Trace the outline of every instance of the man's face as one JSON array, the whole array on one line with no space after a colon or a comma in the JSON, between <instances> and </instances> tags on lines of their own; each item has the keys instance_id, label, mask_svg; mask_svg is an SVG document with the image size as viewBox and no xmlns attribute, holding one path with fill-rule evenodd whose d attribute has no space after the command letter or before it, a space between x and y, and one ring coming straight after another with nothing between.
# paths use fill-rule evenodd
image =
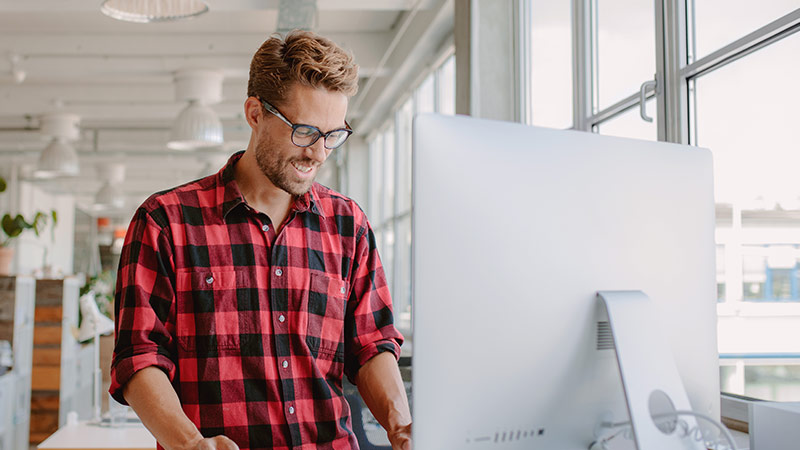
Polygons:
<instances>
[{"instance_id":1,"label":"man's face","mask_svg":"<svg viewBox=\"0 0 800 450\"><path fill-rule=\"evenodd\" d=\"M332 151L324 147L324 138L318 139L313 145L303 148L292 143L292 128L271 113L265 112L262 138L256 143L255 152L256 161L263 174L277 187L295 196L303 195L310 190L320 168ZM336 129L345 127L345 118L349 99L343 94L295 84L289 91L284 104L276 105L287 119L295 124L303 124L316 126L324 133Z\"/></svg>"}]
</instances>

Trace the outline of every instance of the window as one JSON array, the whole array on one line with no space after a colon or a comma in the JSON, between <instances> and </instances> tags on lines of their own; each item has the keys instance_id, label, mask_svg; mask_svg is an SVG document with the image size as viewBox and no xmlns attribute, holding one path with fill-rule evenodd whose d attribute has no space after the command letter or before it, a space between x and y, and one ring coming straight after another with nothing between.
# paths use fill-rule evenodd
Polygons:
<instances>
[{"instance_id":1,"label":"window","mask_svg":"<svg viewBox=\"0 0 800 450\"><path fill-rule=\"evenodd\" d=\"M569 128L572 124L572 69L571 44L572 40L571 21L571 2L555 2L547 0L534 0L529 8L531 28L529 35L531 46L531 87L532 125L556 128Z\"/></svg>"},{"instance_id":2,"label":"window","mask_svg":"<svg viewBox=\"0 0 800 450\"><path fill-rule=\"evenodd\" d=\"M796 330L800 329L800 176L796 176L800 160L794 131L800 121L800 92L792 87L800 77L800 11L796 0L773 0L766 2L715 0L573 0L570 33L565 33L566 7L542 0L528 0L531 28L530 103L535 117L561 116L563 109L571 107L575 129L619 136L690 144L710 148L714 157L716 207L717 279L717 308L719 319L720 378L723 391L774 400L800 401L800 344ZM572 104L565 95L537 96L558 85L547 78L568 74L564 60L572 59ZM553 62L552 67L536 66L537 59ZM572 49L562 47L571 37ZM652 118L652 123L642 120L643 113ZM642 83L658 79L658 85Z\"/></svg>"},{"instance_id":3,"label":"window","mask_svg":"<svg viewBox=\"0 0 800 450\"><path fill-rule=\"evenodd\" d=\"M435 112L445 114L455 114L455 60L450 51L414 88L393 112L392 116L369 141L370 169L369 186L370 218L378 240L379 250L393 299L396 325L409 339L411 330L411 244L412 122L415 114Z\"/></svg>"}]
</instances>

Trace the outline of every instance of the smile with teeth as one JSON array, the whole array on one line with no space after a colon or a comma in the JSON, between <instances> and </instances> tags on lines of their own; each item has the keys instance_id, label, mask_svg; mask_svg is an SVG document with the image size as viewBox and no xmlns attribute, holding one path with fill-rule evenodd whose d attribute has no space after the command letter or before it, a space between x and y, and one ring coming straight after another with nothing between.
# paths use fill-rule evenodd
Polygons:
<instances>
[{"instance_id":1,"label":"smile with teeth","mask_svg":"<svg viewBox=\"0 0 800 450\"><path fill-rule=\"evenodd\" d=\"M307 173L311 171L312 169L312 167L311 166L307 166L301 165L297 163L292 163L293 166L299 171L303 173Z\"/></svg>"}]
</instances>

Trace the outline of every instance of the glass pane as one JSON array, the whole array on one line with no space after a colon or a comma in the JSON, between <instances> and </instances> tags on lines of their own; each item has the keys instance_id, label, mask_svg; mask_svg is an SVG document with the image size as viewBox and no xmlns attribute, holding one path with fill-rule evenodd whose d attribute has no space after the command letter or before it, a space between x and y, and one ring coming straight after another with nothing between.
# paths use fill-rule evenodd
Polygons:
<instances>
[{"instance_id":1,"label":"glass pane","mask_svg":"<svg viewBox=\"0 0 800 450\"><path fill-rule=\"evenodd\" d=\"M739 360L725 360L721 362L720 371L721 391L771 401L780 401L785 402L800 401L800 362L788 359L767 362Z\"/></svg>"},{"instance_id":2,"label":"glass pane","mask_svg":"<svg viewBox=\"0 0 800 450\"><path fill-rule=\"evenodd\" d=\"M386 276L388 285L390 292L393 292L394 274L394 247L395 243L394 222L390 222L383 228L381 246L379 252Z\"/></svg>"},{"instance_id":3,"label":"glass pane","mask_svg":"<svg viewBox=\"0 0 800 450\"><path fill-rule=\"evenodd\" d=\"M797 0L772 0L755 2L751 0L691 0L689 4L694 6L695 45L697 52L696 60L721 48L796 9L800 6Z\"/></svg>"},{"instance_id":4,"label":"glass pane","mask_svg":"<svg viewBox=\"0 0 800 450\"><path fill-rule=\"evenodd\" d=\"M396 266L395 270L396 278L394 285L393 302L396 321L399 327L407 335L407 330L411 330L411 220L410 216L406 216L398 221L397 230L397 256L395 260Z\"/></svg>"},{"instance_id":5,"label":"glass pane","mask_svg":"<svg viewBox=\"0 0 800 450\"><path fill-rule=\"evenodd\" d=\"M370 168L369 179L369 201L368 212L370 220L375 224L379 224L383 221L381 205L381 200L383 197L383 139L384 135L379 132L369 144L369 164Z\"/></svg>"},{"instance_id":6,"label":"glass pane","mask_svg":"<svg viewBox=\"0 0 800 450\"><path fill-rule=\"evenodd\" d=\"M382 191L383 195L381 208L382 212L382 220L385 221L394 216L395 194L395 130L393 125L384 134L384 156L383 179L379 181L383 187Z\"/></svg>"},{"instance_id":7,"label":"glass pane","mask_svg":"<svg viewBox=\"0 0 800 450\"><path fill-rule=\"evenodd\" d=\"M796 128L800 115L797 109L800 99L800 90L786 88L795 85L800 73L797 56L800 51L800 35L795 34L706 75L696 79L696 111L697 145L710 148L714 156L715 189L717 202L731 203L736 202L745 207L759 203L771 210L797 210L800 196L800 179L797 175L800 154L797 150Z\"/></svg>"},{"instance_id":8,"label":"glass pane","mask_svg":"<svg viewBox=\"0 0 800 450\"><path fill-rule=\"evenodd\" d=\"M655 37L654 2L638 0L597 0L598 8L598 25L597 60L598 66L599 108L603 109L638 91L643 82L654 79L655 69Z\"/></svg>"},{"instance_id":9,"label":"glass pane","mask_svg":"<svg viewBox=\"0 0 800 450\"><path fill-rule=\"evenodd\" d=\"M437 113L451 115L455 114L455 55L448 58L437 71Z\"/></svg>"},{"instance_id":10,"label":"glass pane","mask_svg":"<svg viewBox=\"0 0 800 450\"><path fill-rule=\"evenodd\" d=\"M654 118L653 122L646 122L641 118L638 105L602 123L597 126L598 133L606 135L657 141L657 124L656 103L655 99L651 99L646 102L648 116L649 115Z\"/></svg>"},{"instance_id":11,"label":"glass pane","mask_svg":"<svg viewBox=\"0 0 800 450\"><path fill-rule=\"evenodd\" d=\"M415 91L414 100L415 113L430 113L435 112L435 90L434 73L429 74Z\"/></svg>"},{"instance_id":12,"label":"glass pane","mask_svg":"<svg viewBox=\"0 0 800 450\"><path fill-rule=\"evenodd\" d=\"M530 36L531 47L532 125L556 128L568 128L572 126L572 54L571 3L566 1L556 2L549 0L533 0L530 8L532 29Z\"/></svg>"},{"instance_id":13,"label":"glass pane","mask_svg":"<svg viewBox=\"0 0 800 450\"><path fill-rule=\"evenodd\" d=\"M397 141L398 145L397 154L397 196L396 198L398 214L402 214L411 208L411 161L412 148L411 138L412 132L411 128L413 115L414 103L409 98L398 111L396 116L397 122ZM429 106L433 106L431 101Z\"/></svg>"}]
</instances>

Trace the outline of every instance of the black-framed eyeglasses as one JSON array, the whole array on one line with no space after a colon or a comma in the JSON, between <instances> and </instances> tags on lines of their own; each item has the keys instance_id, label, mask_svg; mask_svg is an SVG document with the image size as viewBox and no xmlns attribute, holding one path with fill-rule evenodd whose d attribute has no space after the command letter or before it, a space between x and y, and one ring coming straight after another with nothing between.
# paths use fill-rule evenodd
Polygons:
<instances>
[{"instance_id":1,"label":"black-framed eyeglasses","mask_svg":"<svg viewBox=\"0 0 800 450\"><path fill-rule=\"evenodd\" d=\"M341 146L353 132L349 125L345 122L346 128L340 128L324 133L318 128L312 125L300 124L294 124L287 119L278 109L266 101L260 100L265 109L276 116L293 129L291 137L293 144L299 147L308 147L314 144L320 137L324 137L324 148L332 150Z\"/></svg>"}]
</instances>

